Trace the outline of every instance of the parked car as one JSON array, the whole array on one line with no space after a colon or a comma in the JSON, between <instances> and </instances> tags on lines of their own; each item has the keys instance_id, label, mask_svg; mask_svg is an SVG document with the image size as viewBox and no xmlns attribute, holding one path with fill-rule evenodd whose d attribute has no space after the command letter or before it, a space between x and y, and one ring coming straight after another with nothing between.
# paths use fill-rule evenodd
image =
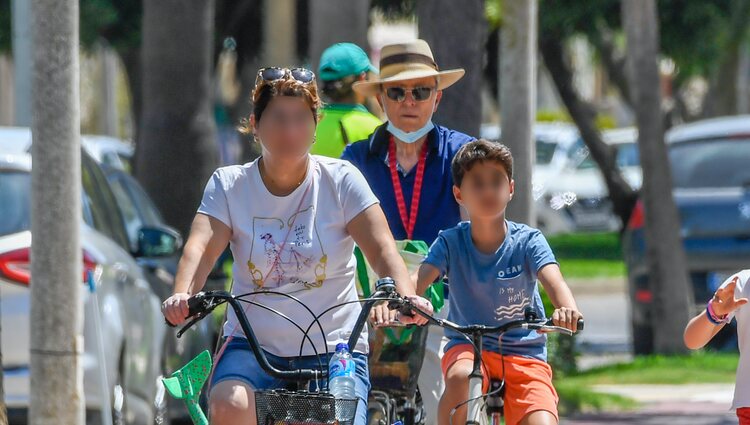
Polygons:
<instances>
[{"instance_id":1,"label":"parked car","mask_svg":"<svg viewBox=\"0 0 750 425\"><path fill-rule=\"evenodd\" d=\"M750 115L705 120L673 128L665 135L674 186L673 194L679 213L681 224L681 235L687 256L687 263L696 303L692 313L700 311L718 286L726 277L750 264L750 165ZM629 291L631 302L631 319L635 354L645 354L653 351L653 284L648 279L644 233L643 203L638 202L623 236L624 257L628 268ZM717 348L736 348L736 332L733 324L724 328L711 344Z\"/></svg>"},{"instance_id":2,"label":"parked car","mask_svg":"<svg viewBox=\"0 0 750 425\"><path fill-rule=\"evenodd\" d=\"M534 186L541 189L548 182L548 178L566 166L570 160L570 150L580 138L577 127L573 124L562 122L542 122L534 124L533 130L535 141L535 159L533 172ZM494 124L483 124L480 133L481 137L491 140L501 140L501 128Z\"/></svg>"},{"instance_id":3,"label":"parked car","mask_svg":"<svg viewBox=\"0 0 750 425\"><path fill-rule=\"evenodd\" d=\"M607 187L598 165L591 156L583 140L579 138L568 150L568 159L563 167L549 177L549 181L542 196L538 198L536 205L538 211L545 212L540 218L540 228L549 233L589 231L618 231L623 227L620 219L614 214ZM634 190L640 189L642 178L637 140L637 129L631 127L604 131L602 137L604 142L614 147L616 154L616 163L624 178ZM544 222L542 217L550 218L554 221Z\"/></svg>"},{"instance_id":4,"label":"parked car","mask_svg":"<svg viewBox=\"0 0 750 425\"><path fill-rule=\"evenodd\" d=\"M134 153L134 149L132 144L120 139L114 137L98 135L81 135L81 144L86 152L95 160L101 164L131 172ZM31 146L32 139L30 129L26 127L0 127L0 152L28 152Z\"/></svg>"},{"instance_id":5,"label":"parked car","mask_svg":"<svg viewBox=\"0 0 750 425\"><path fill-rule=\"evenodd\" d=\"M123 170L128 172L132 172L132 165L134 153L134 147L129 143L114 137L98 135L82 135L81 142L84 149L99 163L107 166Z\"/></svg>"},{"instance_id":6,"label":"parked car","mask_svg":"<svg viewBox=\"0 0 750 425\"><path fill-rule=\"evenodd\" d=\"M533 194L536 204L537 225L544 233L557 233L572 230L568 219L557 209L550 207L549 203L550 197L546 196L555 179L575 158L575 147L580 139L577 127L573 124L561 122L551 122L549 123L535 123L533 128L535 143L535 160L532 172L532 180ZM492 140L501 140L501 127L491 124L484 124L480 132L481 137Z\"/></svg>"},{"instance_id":7,"label":"parked car","mask_svg":"<svg viewBox=\"0 0 750 425\"><path fill-rule=\"evenodd\" d=\"M159 379L165 371L165 357L163 351L168 332L160 311L160 299L153 290L132 252L132 239L128 237L115 197L99 165L88 154L82 152L82 222L80 233L85 269L94 272L100 309L98 313L104 337L106 371L110 388L104 393L100 385L99 365L92 316L84 319L84 348L82 360L87 422L97 423L104 396L111 399L117 423L153 423L165 415L164 392ZM5 139L5 135L22 136L23 130L0 129L0 218L0 292L0 320L2 324L2 359L6 403L12 423L25 423L29 399L29 376L30 252L31 244L30 221L30 172L32 166L28 146L23 146L16 140ZM158 256L172 256L179 248L179 238L173 233L157 227L143 227L137 231L138 237L135 257ZM94 312L91 294L86 290L81 292L85 311Z\"/></svg>"},{"instance_id":8,"label":"parked car","mask_svg":"<svg viewBox=\"0 0 750 425\"><path fill-rule=\"evenodd\" d=\"M136 180L122 169L103 166L105 174L124 219L126 232L132 252L136 253L136 259L152 289L159 299L164 300L173 293L174 283L180 252L176 251L169 255L139 251L140 243L139 238L146 236L158 237L160 233L154 235L144 234L143 229L157 229L161 232L166 232L179 239L179 233L167 225L159 211ZM201 352L214 346L219 330L217 323L210 320L202 320L194 326L180 338L176 338L177 328L170 328L164 344L164 361L163 371L167 377L183 366ZM189 414L185 404L168 396L168 415L171 420L189 421ZM206 290L223 289L225 277L214 271L206 284Z\"/></svg>"}]
</instances>

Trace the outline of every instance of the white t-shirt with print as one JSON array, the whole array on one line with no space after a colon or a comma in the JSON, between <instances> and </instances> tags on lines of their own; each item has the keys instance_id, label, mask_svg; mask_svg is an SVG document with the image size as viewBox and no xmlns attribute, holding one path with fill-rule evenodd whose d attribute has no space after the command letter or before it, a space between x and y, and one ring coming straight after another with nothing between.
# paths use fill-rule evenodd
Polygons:
<instances>
[{"instance_id":1,"label":"white t-shirt with print","mask_svg":"<svg viewBox=\"0 0 750 425\"><path fill-rule=\"evenodd\" d=\"M740 355L736 376L736 381L734 397L732 405L732 409L736 409L746 407L750 407L750 304L745 304L735 311L733 314L737 321L738 342ZM720 285L723 287L727 285L733 280L736 275L739 278L735 288L735 298L750 298L750 269L746 269L741 271L730 277Z\"/></svg>"},{"instance_id":2,"label":"white t-shirt with print","mask_svg":"<svg viewBox=\"0 0 750 425\"><path fill-rule=\"evenodd\" d=\"M346 230L347 224L360 213L378 201L361 173L347 161L310 155L308 172L303 183L288 196L281 197L271 194L261 179L257 160L248 164L219 168L207 184L198 212L218 219L232 229L230 246L234 258L233 273L234 282L232 293L236 295L267 289L295 296L317 315L337 304L356 301L354 242ZM293 357L298 356L303 333L285 319L265 309L245 304L245 312L263 349L278 356ZM333 351L337 343L346 341L361 310L359 303L351 303L321 316L320 321L329 350ZM289 298L271 294L260 294L247 298L284 314L305 329L314 321L310 312ZM224 326L224 335L244 336L234 313L229 309L227 321ZM319 353L325 353L323 337L316 323L309 334ZM367 336L365 330L354 349L367 354ZM315 353L308 340L304 345L303 356Z\"/></svg>"}]
</instances>

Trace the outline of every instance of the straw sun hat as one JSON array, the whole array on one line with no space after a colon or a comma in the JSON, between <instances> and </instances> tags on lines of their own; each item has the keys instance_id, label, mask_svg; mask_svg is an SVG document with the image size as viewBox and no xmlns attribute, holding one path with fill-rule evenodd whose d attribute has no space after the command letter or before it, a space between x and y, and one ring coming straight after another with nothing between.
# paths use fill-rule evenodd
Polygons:
<instances>
[{"instance_id":1,"label":"straw sun hat","mask_svg":"<svg viewBox=\"0 0 750 425\"><path fill-rule=\"evenodd\" d=\"M456 83L465 73L465 69L455 69L440 71L435 61L429 45L423 40L416 40L408 42L384 46L381 51L380 68L379 75L373 79L355 83L352 88L359 93L368 96L377 94L380 90L381 84L391 82L410 80L428 77L437 77L438 84L437 89L442 90Z\"/></svg>"}]
</instances>

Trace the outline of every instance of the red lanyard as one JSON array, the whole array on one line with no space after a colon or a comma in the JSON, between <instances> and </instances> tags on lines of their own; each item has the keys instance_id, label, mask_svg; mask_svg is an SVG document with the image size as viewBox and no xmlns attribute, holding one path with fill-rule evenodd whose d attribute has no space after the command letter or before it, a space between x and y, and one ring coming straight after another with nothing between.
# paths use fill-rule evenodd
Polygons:
<instances>
[{"instance_id":1,"label":"red lanyard","mask_svg":"<svg viewBox=\"0 0 750 425\"><path fill-rule=\"evenodd\" d=\"M427 141L424 142L417 167L413 190L410 212L407 218L406 205L400 180L398 175L396 155L396 145L393 137L391 135L389 147L389 166L397 204L400 216L407 235L407 239L412 239L415 224L418 211L427 153Z\"/></svg>"}]
</instances>

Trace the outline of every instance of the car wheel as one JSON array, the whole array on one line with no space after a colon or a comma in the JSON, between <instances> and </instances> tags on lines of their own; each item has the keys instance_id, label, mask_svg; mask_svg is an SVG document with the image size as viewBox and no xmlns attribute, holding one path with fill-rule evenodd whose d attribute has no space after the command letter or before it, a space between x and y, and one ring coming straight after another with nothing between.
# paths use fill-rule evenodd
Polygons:
<instances>
[{"instance_id":1,"label":"car wheel","mask_svg":"<svg viewBox=\"0 0 750 425\"><path fill-rule=\"evenodd\" d=\"M112 408L112 415L113 425L126 425L126 401L125 390L121 381L121 374L118 374L118 379L113 387Z\"/></svg>"},{"instance_id":2,"label":"car wheel","mask_svg":"<svg viewBox=\"0 0 750 425\"><path fill-rule=\"evenodd\" d=\"M163 375L160 375L157 380L157 386L156 393L154 401L154 425L168 425L170 424L168 412L167 396L166 391L161 381Z\"/></svg>"},{"instance_id":3,"label":"car wheel","mask_svg":"<svg viewBox=\"0 0 750 425\"><path fill-rule=\"evenodd\" d=\"M127 425L127 393L124 382L125 370L125 355L126 351L124 345L121 349L118 365L118 372L114 382L112 385L112 401L111 399L112 417L113 425Z\"/></svg>"}]
</instances>

